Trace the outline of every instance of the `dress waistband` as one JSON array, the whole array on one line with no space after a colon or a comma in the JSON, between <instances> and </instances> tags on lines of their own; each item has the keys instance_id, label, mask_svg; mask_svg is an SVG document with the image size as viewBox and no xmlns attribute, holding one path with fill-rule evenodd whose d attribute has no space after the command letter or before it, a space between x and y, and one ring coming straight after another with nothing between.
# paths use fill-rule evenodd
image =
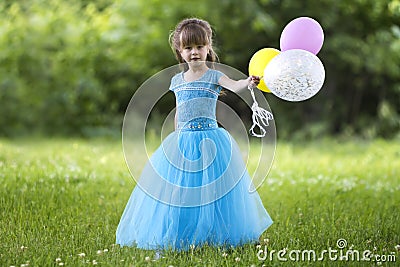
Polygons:
<instances>
[{"instance_id":1,"label":"dress waistband","mask_svg":"<svg viewBox=\"0 0 400 267\"><path fill-rule=\"evenodd\" d=\"M208 118L196 118L196 119L186 122L178 122L177 127L178 130L183 131L197 131L208 130L218 128L218 125L216 120Z\"/></svg>"}]
</instances>

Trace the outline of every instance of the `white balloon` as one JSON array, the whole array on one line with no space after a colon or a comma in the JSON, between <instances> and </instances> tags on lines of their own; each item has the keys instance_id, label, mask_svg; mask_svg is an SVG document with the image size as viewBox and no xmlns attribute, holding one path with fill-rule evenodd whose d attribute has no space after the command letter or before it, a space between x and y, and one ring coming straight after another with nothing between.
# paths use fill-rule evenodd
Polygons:
<instances>
[{"instance_id":1,"label":"white balloon","mask_svg":"<svg viewBox=\"0 0 400 267\"><path fill-rule=\"evenodd\" d=\"M325 77L325 72L323 64L317 56L307 51L299 49L293 49L282 52L276 56L269 62L264 71L264 80L267 86L274 95L282 99L289 101L302 101L310 98L316 94L322 87Z\"/></svg>"}]
</instances>

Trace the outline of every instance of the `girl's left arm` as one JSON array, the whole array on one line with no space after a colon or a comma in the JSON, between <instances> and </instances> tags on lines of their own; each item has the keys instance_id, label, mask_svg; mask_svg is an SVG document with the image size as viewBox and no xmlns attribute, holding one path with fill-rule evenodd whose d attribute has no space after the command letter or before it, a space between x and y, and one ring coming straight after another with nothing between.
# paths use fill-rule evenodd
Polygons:
<instances>
[{"instance_id":1,"label":"girl's left arm","mask_svg":"<svg viewBox=\"0 0 400 267\"><path fill-rule=\"evenodd\" d=\"M260 77L256 76L251 76L246 79L237 80L233 80L228 77L229 76L224 75L222 76L221 76L218 82L221 86L231 91L236 92L236 93L248 88L249 86L254 87L258 85L260 81Z\"/></svg>"}]
</instances>

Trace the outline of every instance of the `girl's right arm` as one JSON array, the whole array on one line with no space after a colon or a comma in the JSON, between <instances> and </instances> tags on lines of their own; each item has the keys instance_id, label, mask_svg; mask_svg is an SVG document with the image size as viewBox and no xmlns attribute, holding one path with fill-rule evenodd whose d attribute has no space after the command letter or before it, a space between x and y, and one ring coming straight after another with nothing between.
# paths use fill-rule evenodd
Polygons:
<instances>
[{"instance_id":1,"label":"girl's right arm","mask_svg":"<svg viewBox=\"0 0 400 267\"><path fill-rule=\"evenodd\" d=\"M175 131L177 128L177 112L175 112L174 123Z\"/></svg>"},{"instance_id":2,"label":"girl's right arm","mask_svg":"<svg viewBox=\"0 0 400 267\"><path fill-rule=\"evenodd\" d=\"M175 131L177 128L177 121L178 107L178 103L176 99L176 106L175 110L174 123Z\"/></svg>"}]
</instances>

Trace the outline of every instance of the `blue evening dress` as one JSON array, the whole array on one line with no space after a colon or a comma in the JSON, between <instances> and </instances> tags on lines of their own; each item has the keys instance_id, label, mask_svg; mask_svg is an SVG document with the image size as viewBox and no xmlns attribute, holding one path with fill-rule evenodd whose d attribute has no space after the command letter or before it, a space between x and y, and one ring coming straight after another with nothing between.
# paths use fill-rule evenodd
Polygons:
<instances>
[{"instance_id":1,"label":"blue evening dress","mask_svg":"<svg viewBox=\"0 0 400 267\"><path fill-rule=\"evenodd\" d=\"M215 114L217 101L221 88L217 83L223 73L209 68L200 79L190 82L184 80L183 72L176 74L171 81L170 90L174 92L177 102L177 128L164 139L160 146L152 155L144 168L121 217L116 233L116 243L122 246L134 246L139 248L156 250L161 249L186 250L193 246L207 245L236 247L248 243L256 243L263 232L273 223L263 205L257 191L250 191L252 183L237 144L226 130L218 126Z\"/></svg>"}]
</instances>

